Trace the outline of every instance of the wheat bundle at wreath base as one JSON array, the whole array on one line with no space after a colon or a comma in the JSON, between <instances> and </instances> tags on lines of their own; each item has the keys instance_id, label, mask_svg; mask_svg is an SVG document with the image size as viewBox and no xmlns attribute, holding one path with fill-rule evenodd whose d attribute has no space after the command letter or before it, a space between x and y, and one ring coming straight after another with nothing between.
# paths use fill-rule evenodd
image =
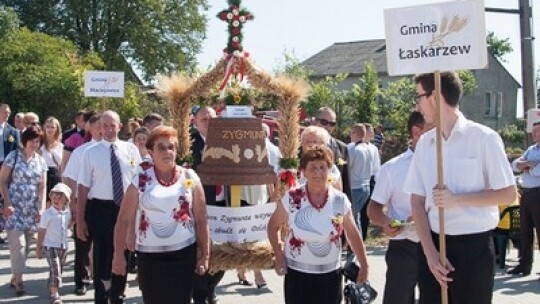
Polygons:
<instances>
[{"instance_id":1,"label":"wheat bundle at wreath base","mask_svg":"<svg viewBox=\"0 0 540 304\"><path fill-rule=\"evenodd\" d=\"M268 242L259 242L255 243L232 244L230 243L220 244L213 244L211 250L209 265L209 271L212 273L222 270L241 269L253 270L254 269L273 269L274 265L274 254L272 248Z\"/></svg>"},{"instance_id":2,"label":"wheat bundle at wreath base","mask_svg":"<svg viewBox=\"0 0 540 304\"><path fill-rule=\"evenodd\" d=\"M189 97L189 92L191 88L193 81L192 79L175 74L169 77L160 77L158 80L159 93L167 102L169 106L169 111L172 118L172 125L178 132L178 139L179 143L178 152L177 152L181 160L187 157L190 153L191 140L189 130L190 117L192 104Z\"/></svg>"}]
</instances>

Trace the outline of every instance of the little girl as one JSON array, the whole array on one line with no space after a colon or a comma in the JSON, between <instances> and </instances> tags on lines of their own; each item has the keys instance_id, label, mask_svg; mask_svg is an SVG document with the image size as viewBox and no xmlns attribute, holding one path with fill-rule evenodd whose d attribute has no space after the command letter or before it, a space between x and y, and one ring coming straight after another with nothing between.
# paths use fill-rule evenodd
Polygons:
<instances>
[{"instance_id":1,"label":"little girl","mask_svg":"<svg viewBox=\"0 0 540 304\"><path fill-rule=\"evenodd\" d=\"M71 213L68 207L69 199L71 195L71 190L66 184L58 183L51 190L49 195L51 202L51 207L45 210L40 220L37 245L36 254L40 260L44 253L50 269L48 284L51 296L50 301L51 304L61 304L62 301L59 295L58 290L62 282L62 271L66 260L68 245L67 237L69 226L71 222Z\"/></svg>"}]
</instances>

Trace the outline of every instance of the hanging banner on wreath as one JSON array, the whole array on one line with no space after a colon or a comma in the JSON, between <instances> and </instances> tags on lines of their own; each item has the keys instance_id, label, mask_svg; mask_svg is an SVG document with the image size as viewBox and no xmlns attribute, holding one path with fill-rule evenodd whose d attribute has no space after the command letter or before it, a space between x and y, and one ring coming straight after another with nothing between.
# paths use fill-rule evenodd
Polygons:
<instances>
[{"instance_id":1,"label":"hanging banner on wreath","mask_svg":"<svg viewBox=\"0 0 540 304\"><path fill-rule=\"evenodd\" d=\"M472 0L466 1L450 2L401 8L389 9L385 10L386 51L389 75L407 75L419 73L430 73L436 70L444 71L472 69L482 69L488 66L485 26L485 15L483 1Z\"/></svg>"},{"instance_id":2,"label":"hanging banner on wreath","mask_svg":"<svg viewBox=\"0 0 540 304\"><path fill-rule=\"evenodd\" d=\"M211 238L214 242L223 243L229 242L238 243L265 241L267 240L267 224L276 207L276 203L268 203L263 205L250 206L238 208L207 206L207 215Z\"/></svg>"}]
</instances>

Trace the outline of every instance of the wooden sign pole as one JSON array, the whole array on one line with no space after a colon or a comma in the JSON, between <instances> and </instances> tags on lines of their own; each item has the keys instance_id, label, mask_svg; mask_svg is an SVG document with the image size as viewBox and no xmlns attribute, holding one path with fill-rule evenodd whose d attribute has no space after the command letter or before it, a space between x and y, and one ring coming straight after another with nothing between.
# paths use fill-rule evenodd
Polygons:
<instances>
[{"instance_id":1,"label":"wooden sign pole","mask_svg":"<svg viewBox=\"0 0 540 304\"><path fill-rule=\"evenodd\" d=\"M240 207L241 205L241 186L239 185L232 185L230 186L231 194L231 207Z\"/></svg>"},{"instance_id":2,"label":"wooden sign pole","mask_svg":"<svg viewBox=\"0 0 540 304\"><path fill-rule=\"evenodd\" d=\"M436 144L437 166L437 185L438 189L443 189L444 185L443 165L442 144L441 108L441 78L440 71L435 71L434 75L435 87L436 111ZM441 265L446 268L446 246L445 231L444 208L438 208L439 214L439 250L440 256L439 256ZM441 304L448 304L448 292L446 287L441 286Z\"/></svg>"}]
</instances>

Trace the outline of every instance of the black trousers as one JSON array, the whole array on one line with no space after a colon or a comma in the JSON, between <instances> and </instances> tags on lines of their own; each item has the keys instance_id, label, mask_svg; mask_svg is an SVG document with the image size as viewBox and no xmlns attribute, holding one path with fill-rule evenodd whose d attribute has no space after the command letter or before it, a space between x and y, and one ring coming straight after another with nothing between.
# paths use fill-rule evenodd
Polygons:
<instances>
[{"instance_id":1,"label":"black trousers","mask_svg":"<svg viewBox=\"0 0 540 304\"><path fill-rule=\"evenodd\" d=\"M540 244L540 188L536 188L532 189L526 189L521 197L520 206L520 254L521 254L519 266L526 270L531 270L533 262L533 251L534 229L536 228L537 239Z\"/></svg>"},{"instance_id":2,"label":"black trousers","mask_svg":"<svg viewBox=\"0 0 540 304\"><path fill-rule=\"evenodd\" d=\"M48 167L47 176L47 184L46 186L47 200L49 200L48 194L49 194L51 189L58 183L61 182L61 177L57 168L55 167Z\"/></svg>"},{"instance_id":3,"label":"black trousers","mask_svg":"<svg viewBox=\"0 0 540 304\"><path fill-rule=\"evenodd\" d=\"M219 283L223 277L225 273L224 271L219 271L212 275L212 274L207 273L201 276L202 275L195 274L194 278L193 291L193 299L195 304L201 303L205 303L206 299L213 299L216 297L215 290L216 287Z\"/></svg>"},{"instance_id":4,"label":"black trousers","mask_svg":"<svg viewBox=\"0 0 540 304\"><path fill-rule=\"evenodd\" d=\"M107 304L109 299L111 303L123 303L126 281L127 276L112 275L112 260L114 252L114 244L113 240L114 234L114 229L119 211L119 207L112 201L106 201L93 199L88 201L85 214L85 218L93 245L93 277L95 293L94 298L96 304ZM110 290L106 290L103 281L110 281Z\"/></svg>"},{"instance_id":5,"label":"black trousers","mask_svg":"<svg viewBox=\"0 0 540 304\"><path fill-rule=\"evenodd\" d=\"M491 304L494 282L494 272L495 264L494 248L490 231L482 233L452 236L446 235L447 253L447 258L454 267L456 271L451 272L449 276L454 280L448 284L449 304ZM424 254L422 260L420 267L420 304L441 304L441 287L432 274L428 266ZM433 233L433 239L437 248L439 248L439 236Z\"/></svg>"},{"instance_id":6,"label":"black trousers","mask_svg":"<svg viewBox=\"0 0 540 304\"><path fill-rule=\"evenodd\" d=\"M89 254L92 242L90 240L84 241L78 238L75 233L74 238L75 247L74 270L74 280L76 288L80 288L84 286L83 280L87 279L89 275L88 274L87 268L90 264ZM76 231L76 224L74 227L74 231Z\"/></svg>"},{"instance_id":7,"label":"black trousers","mask_svg":"<svg viewBox=\"0 0 540 304\"><path fill-rule=\"evenodd\" d=\"M417 285L419 277L419 269L421 258L423 254L420 243L413 242L409 240L390 240L385 258L387 266L386 279L383 301L384 304L415 304L415 286Z\"/></svg>"},{"instance_id":8,"label":"black trousers","mask_svg":"<svg viewBox=\"0 0 540 304\"><path fill-rule=\"evenodd\" d=\"M322 274L314 274L301 272L288 268L288 270L284 280L284 288L285 304L306 304L310 303L325 304L337 304L341 303L342 297L342 283L343 281L340 269Z\"/></svg>"},{"instance_id":9,"label":"black trousers","mask_svg":"<svg viewBox=\"0 0 540 304\"><path fill-rule=\"evenodd\" d=\"M139 285L141 289L144 303L147 304L161 304L165 303L186 304L190 304L196 263L197 245L194 244L180 250L169 252L161 252L149 253L137 252L137 256L139 280Z\"/></svg>"}]
</instances>

